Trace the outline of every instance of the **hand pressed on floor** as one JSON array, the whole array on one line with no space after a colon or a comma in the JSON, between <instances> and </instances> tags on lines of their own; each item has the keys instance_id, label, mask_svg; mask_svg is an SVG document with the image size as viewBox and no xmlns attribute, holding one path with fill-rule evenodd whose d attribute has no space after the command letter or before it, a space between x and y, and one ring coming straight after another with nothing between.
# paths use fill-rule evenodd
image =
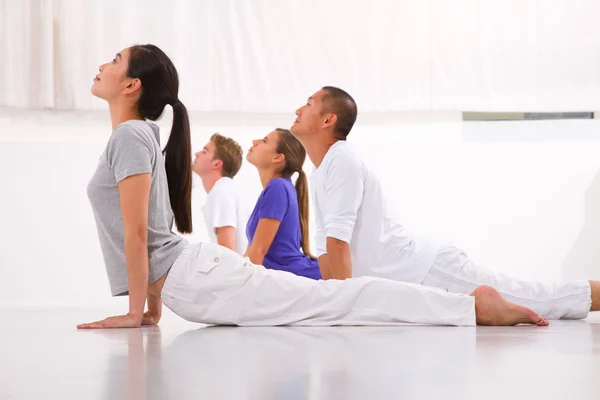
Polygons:
<instances>
[{"instance_id":1,"label":"hand pressed on floor","mask_svg":"<svg viewBox=\"0 0 600 400\"><path fill-rule=\"evenodd\" d=\"M137 328L141 326L143 321L143 318L133 316L129 314L114 316L99 321L77 325L77 329L99 329L122 328Z\"/></svg>"}]
</instances>

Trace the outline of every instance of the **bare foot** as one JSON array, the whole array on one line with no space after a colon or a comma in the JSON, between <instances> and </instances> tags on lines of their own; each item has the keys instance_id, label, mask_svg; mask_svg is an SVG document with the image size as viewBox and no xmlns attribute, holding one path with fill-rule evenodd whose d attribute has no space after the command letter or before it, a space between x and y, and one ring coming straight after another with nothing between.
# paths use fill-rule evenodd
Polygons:
<instances>
[{"instance_id":1,"label":"bare foot","mask_svg":"<svg viewBox=\"0 0 600 400\"><path fill-rule=\"evenodd\" d=\"M511 326L519 324L534 324L540 326L545 326L549 325L549 321L532 310L504 299L498 291L492 287L483 285L477 288L470 294L475 297L476 325L499 326Z\"/></svg>"}]
</instances>

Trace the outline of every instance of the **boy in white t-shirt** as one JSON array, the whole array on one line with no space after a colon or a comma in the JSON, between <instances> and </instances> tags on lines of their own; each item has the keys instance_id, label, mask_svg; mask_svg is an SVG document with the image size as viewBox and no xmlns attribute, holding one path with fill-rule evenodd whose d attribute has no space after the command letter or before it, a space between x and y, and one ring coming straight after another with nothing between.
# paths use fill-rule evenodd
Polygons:
<instances>
[{"instance_id":1,"label":"boy in white t-shirt","mask_svg":"<svg viewBox=\"0 0 600 400\"><path fill-rule=\"evenodd\" d=\"M243 152L239 144L234 140L215 133L201 151L196 153L192 168L200 178L207 195L206 203L202 209L210 240L235 251L243 255L247 247L246 226L251 211L243 199L233 178L241 168Z\"/></svg>"}]
</instances>

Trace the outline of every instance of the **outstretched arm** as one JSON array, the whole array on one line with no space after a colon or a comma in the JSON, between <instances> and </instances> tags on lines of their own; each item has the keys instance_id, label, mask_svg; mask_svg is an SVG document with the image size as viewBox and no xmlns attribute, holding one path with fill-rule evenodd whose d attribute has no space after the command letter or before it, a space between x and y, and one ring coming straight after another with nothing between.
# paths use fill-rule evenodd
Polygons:
<instances>
[{"instance_id":1,"label":"outstretched arm","mask_svg":"<svg viewBox=\"0 0 600 400\"><path fill-rule=\"evenodd\" d=\"M352 277L352 267L350 247L348 243L332 237L327 237L327 261L329 265L329 272L330 276L329 279L333 279L344 280Z\"/></svg>"},{"instance_id":2,"label":"outstretched arm","mask_svg":"<svg viewBox=\"0 0 600 400\"><path fill-rule=\"evenodd\" d=\"M331 275L330 268L329 259L327 254L322 254L322 255L318 257L318 263L322 279L325 280L331 279Z\"/></svg>"},{"instance_id":3,"label":"outstretched arm","mask_svg":"<svg viewBox=\"0 0 600 400\"><path fill-rule=\"evenodd\" d=\"M247 255L252 263L258 265L262 265L264 258L268 251L277 232L280 225L280 221L275 219L267 218L263 218L259 220L253 239L252 244L248 247Z\"/></svg>"},{"instance_id":4,"label":"outstretched arm","mask_svg":"<svg viewBox=\"0 0 600 400\"><path fill-rule=\"evenodd\" d=\"M211 213L212 223L218 244L236 252L236 240L238 213L238 208L234 192L227 191L222 188L217 188L218 191L213 193L209 197L207 205Z\"/></svg>"},{"instance_id":5,"label":"outstretched arm","mask_svg":"<svg viewBox=\"0 0 600 400\"><path fill-rule=\"evenodd\" d=\"M268 252L279 229L281 222L289 209L289 199L283 182L279 180L274 180L269 183L261 195L255 207L255 214L259 219L248 248L247 255L252 263L258 265L262 265L264 258Z\"/></svg>"},{"instance_id":6,"label":"outstretched arm","mask_svg":"<svg viewBox=\"0 0 600 400\"><path fill-rule=\"evenodd\" d=\"M129 295L129 315L141 324L147 293L149 268L148 263L148 244L147 240L148 224L148 210L151 181L151 174L143 174L127 178L119 183L120 203L124 226L125 242L125 253L128 273Z\"/></svg>"},{"instance_id":7,"label":"outstretched arm","mask_svg":"<svg viewBox=\"0 0 600 400\"><path fill-rule=\"evenodd\" d=\"M327 259L329 266L329 279L342 279L352 278L352 268L351 253L349 244L353 234L359 210L363 200L364 182L364 168L361 162L346 155L331 161L325 173L324 188L325 194L319 197L325 200L321 207L324 220L324 231Z\"/></svg>"},{"instance_id":8,"label":"outstretched arm","mask_svg":"<svg viewBox=\"0 0 600 400\"><path fill-rule=\"evenodd\" d=\"M215 228L215 234L217 238L217 243L220 245L235 251L236 249L236 228L231 226L222 226Z\"/></svg>"},{"instance_id":9,"label":"outstretched arm","mask_svg":"<svg viewBox=\"0 0 600 400\"><path fill-rule=\"evenodd\" d=\"M104 320L78 326L78 328L123 328L138 327L142 325L148 288L148 276L149 272L147 239L148 223L148 209L151 180L151 173L131 176L119 182L120 205L124 226L124 245L128 276L129 294L129 312L124 315L108 318Z\"/></svg>"}]
</instances>

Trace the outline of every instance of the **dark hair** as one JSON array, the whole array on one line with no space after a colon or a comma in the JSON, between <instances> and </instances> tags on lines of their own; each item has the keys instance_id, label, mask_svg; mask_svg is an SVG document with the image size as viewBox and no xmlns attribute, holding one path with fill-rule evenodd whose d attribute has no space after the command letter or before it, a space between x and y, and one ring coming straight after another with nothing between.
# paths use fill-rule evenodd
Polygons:
<instances>
[{"instance_id":1,"label":"dark hair","mask_svg":"<svg viewBox=\"0 0 600 400\"><path fill-rule=\"evenodd\" d=\"M285 156L285 163L283 168L280 172L283 177L290 178L296 171L299 175L295 184L298 202L301 232L301 246L304 253L312 259L316 258L310 253L309 234L309 204L308 183L306 175L303 170L303 166L306 156L306 151L300 142L293 136L289 130L278 128L276 130L279 135L276 152Z\"/></svg>"},{"instance_id":2,"label":"dark hair","mask_svg":"<svg viewBox=\"0 0 600 400\"><path fill-rule=\"evenodd\" d=\"M323 113L332 113L336 115L337 119L333 127L333 130L336 138L340 140L345 140L350 132L357 118L357 106L355 100L345 91L336 87L330 86L326 86L321 89L326 92L322 99L323 105Z\"/></svg>"},{"instance_id":3,"label":"dark hair","mask_svg":"<svg viewBox=\"0 0 600 400\"><path fill-rule=\"evenodd\" d=\"M214 133L209 140L215 144L215 158L222 161L222 176L232 178L238 173L241 167L243 155L243 151L240 145L233 139L223 136L218 133Z\"/></svg>"},{"instance_id":4,"label":"dark hair","mask_svg":"<svg viewBox=\"0 0 600 400\"><path fill-rule=\"evenodd\" d=\"M144 118L154 121L160 118L166 105L171 105L173 109L173 122L169 138L163 151L169 190L169 196L177 230L182 233L192 233L191 194L192 183L190 126L186 107L178 99L179 80L177 70L167 55L155 45L147 44L129 47L130 53L127 77L139 79L142 83L141 92L137 105L139 114Z\"/></svg>"}]
</instances>

